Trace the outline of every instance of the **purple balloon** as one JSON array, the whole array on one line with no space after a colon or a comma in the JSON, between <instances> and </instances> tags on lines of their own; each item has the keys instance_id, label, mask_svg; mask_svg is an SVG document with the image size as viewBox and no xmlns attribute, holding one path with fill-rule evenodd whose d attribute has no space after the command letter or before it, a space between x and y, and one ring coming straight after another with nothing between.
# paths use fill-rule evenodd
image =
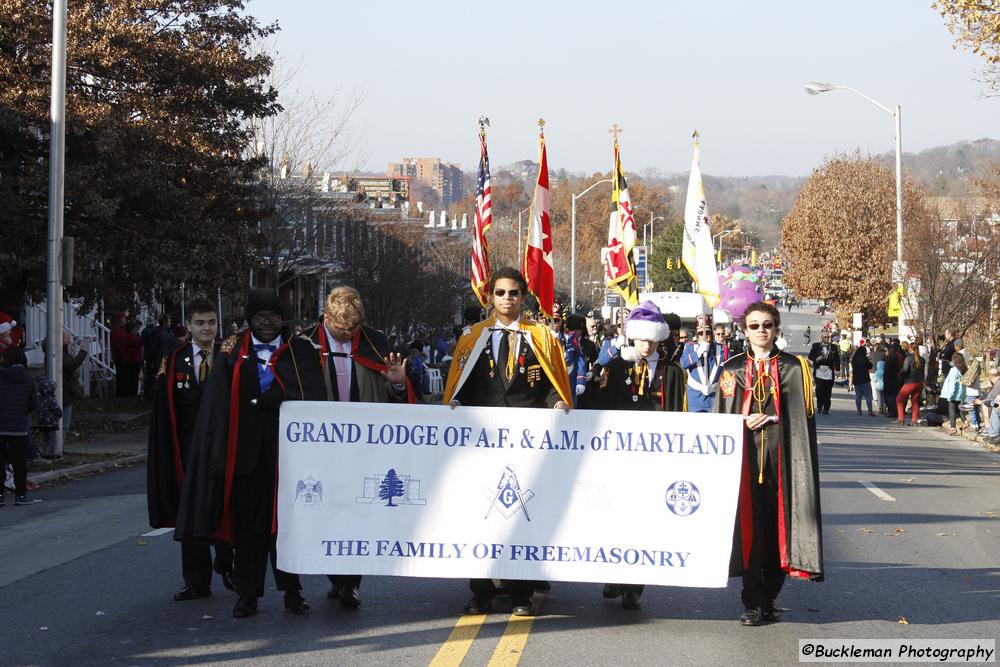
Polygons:
<instances>
[{"instance_id":1,"label":"purple balloon","mask_svg":"<svg viewBox=\"0 0 1000 667\"><path fill-rule=\"evenodd\" d=\"M744 265L735 264L722 271L719 275L720 292L721 298L720 303L717 307L729 313L734 320L741 317L749 305L764 298L763 277L763 271Z\"/></svg>"}]
</instances>

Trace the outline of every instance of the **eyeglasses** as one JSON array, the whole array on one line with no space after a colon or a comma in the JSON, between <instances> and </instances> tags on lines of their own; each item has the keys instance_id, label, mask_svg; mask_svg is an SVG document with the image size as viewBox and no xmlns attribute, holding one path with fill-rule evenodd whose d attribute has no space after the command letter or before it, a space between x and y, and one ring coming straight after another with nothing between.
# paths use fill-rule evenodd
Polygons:
<instances>
[{"instance_id":1,"label":"eyeglasses","mask_svg":"<svg viewBox=\"0 0 1000 667\"><path fill-rule=\"evenodd\" d=\"M556 322L557 323L562 321L562 318L559 316L553 316L551 319L552 322Z\"/></svg>"},{"instance_id":2,"label":"eyeglasses","mask_svg":"<svg viewBox=\"0 0 1000 667\"><path fill-rule=\"evenodd\" d=\"M521 294L521 289L513 289L509 290L501 289L495 289L493 294L497 297L503 297L508 294L512 298L518 298Z\"/></svg>"},{"instance_id":3,"label":"eyeglasses","mask_svg":"<svg viewBox=\"0 0 1000 667\"><path fill-rule=\"evenodd\" d=\"M351 334L357 329L360 324L359 321L346 326L341 326L337 323L327 320L332 332L346 335Z\"/></svg>"},{"instance_id":4,"label":"eyeglasses","mask_svg":"<svg viewBox=\"0 0 1000 667\"><path fill-rule=\"evenodd\" d=\"M755 322L747 324L747 328L754 331L758 330L762 327L766 330L770 330L774 328L775 325L773 321L766 321L762 323Z\"/></svg>"},{"instance_id":5,"label":"eyeglasses","mask_svg":"<svg viewBox=\"0 0 1000 667\"><path fill-rule=\"evenodd\" d=\"M678 340L682 342L683 342L688 340L688 336L679 336Z\"/></svg>"},{"instance_id":6,"label":"eyeglasses","mask_svg":"<svg viewBox=\"0 0 1000 667\"><path fill-rule=\"evenodd\" d=\"M701 337L711 335L711 331L699 331L695 334L699 337Z\"/></svg>"}]
</instances>

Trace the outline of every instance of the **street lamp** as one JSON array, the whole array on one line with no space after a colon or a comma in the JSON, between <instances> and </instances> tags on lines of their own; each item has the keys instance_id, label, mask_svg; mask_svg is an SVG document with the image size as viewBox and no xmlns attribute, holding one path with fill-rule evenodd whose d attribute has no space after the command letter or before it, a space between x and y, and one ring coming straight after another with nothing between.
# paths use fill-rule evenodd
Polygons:
<instances>
[{"instance_id":1,"label":"street lamp","mask_svg":"<svg viewBox=\"0 0 1000 667\"><path fill-rule=\"evenodd\" d=\"M741 227L736 227L731 229L723 231L717 234L713 235L713 247L717 238L719 241L717 251L717 256L719 261L721 262L722 238L732 234L741 232Z\"/></svg>"},{"instance_id":2,"label":"street lamp","mask_svg":"<svg viewBox=\"0 0 1000 667\"><path fill-rule=\"evenodd\" d=\"M522 227L522 214L530 210L531 206L530 205L518 213L518 252L517 254L519 263L521 261L522 245L521 247Z\"/></svg>"},{"instance_id":3,"label":"street lamp","mask_svg":"<svg viewBox=\"0 0 1000 667\"><path fill-rule=\"evenodd\" d=\"M666 220L663 216L654 216L653 212L650 212L650 222L643 225L643 245L646 250L647 258L649 255L649 248L646 239L646 228L650 228L649 239L649 244L653 244L653 223L657 220Z\"/></svg>"},{"instance_id":4,"label":"street lamp","mask_svg":"<svg viewBox=\"0 0 1000 667\"><path fill-rule=\"evenodd\" d=\"M571 313L575 312L576 300L576 287L575 283L576 273L576 201L596 186L603 183L612 183L613 179L603 179L592 184L579 194L573 194L571 197L571 274L570 278L571 282Z\"/></svg>"},{"instance_id":5,"label":"street lamp","mask_svg":"<svg viewBox=\"0 0 1000 667\"><path fill-rule=\"evenodd\" d=\"M845 90L855 93L895 118L895 136L896 198L896 259L893 282L904 282L905 274L903 267L903 189L901 155L901 107L897 104L893 110L855 89L846 86L817 82L811 82L805 85L806 92L812 95L816 95L833 90ZM898 325L899 335L902 336L905 319L901 309Z\"/></svg>"}]
</instances>

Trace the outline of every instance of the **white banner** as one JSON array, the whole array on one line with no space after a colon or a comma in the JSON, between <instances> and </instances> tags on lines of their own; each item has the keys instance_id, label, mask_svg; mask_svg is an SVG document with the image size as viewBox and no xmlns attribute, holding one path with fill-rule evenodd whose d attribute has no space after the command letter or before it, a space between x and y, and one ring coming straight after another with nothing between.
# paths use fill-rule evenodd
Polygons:
<instances>
[{"instance_id":1,"label":"white banner","mask_svg":"<svg viewBox=\"0 0 1000 667\"><path fill-rule=\"evenodd\" d=\"M742 455L742 420L740 416L678 413L526 409L292 401L281 406L278 500L278 566L285 571L307 574L354 574L604 582L724 588L727 582Z\"/></svg>"}]
</instances>

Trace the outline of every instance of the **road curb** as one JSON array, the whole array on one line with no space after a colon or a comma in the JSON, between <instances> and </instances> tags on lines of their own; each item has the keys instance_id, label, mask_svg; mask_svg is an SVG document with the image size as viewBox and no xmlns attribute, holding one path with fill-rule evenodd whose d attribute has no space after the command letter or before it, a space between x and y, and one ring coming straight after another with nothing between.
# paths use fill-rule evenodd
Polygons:
<instances>
[{"instance_id":1,"label":"road curb","mask_svg":"<svg viewBox=\"0 0 1000 667\"><path fill-rule=\"evenodd\" d=\"M143 453L135 455L86 464L63 469L44 472L36 475L29 475L29 479L38 484L43 484L60 479L72 477L78 475L98 472L146 461L148 455Z\"/></svg>"}]
</instances>

